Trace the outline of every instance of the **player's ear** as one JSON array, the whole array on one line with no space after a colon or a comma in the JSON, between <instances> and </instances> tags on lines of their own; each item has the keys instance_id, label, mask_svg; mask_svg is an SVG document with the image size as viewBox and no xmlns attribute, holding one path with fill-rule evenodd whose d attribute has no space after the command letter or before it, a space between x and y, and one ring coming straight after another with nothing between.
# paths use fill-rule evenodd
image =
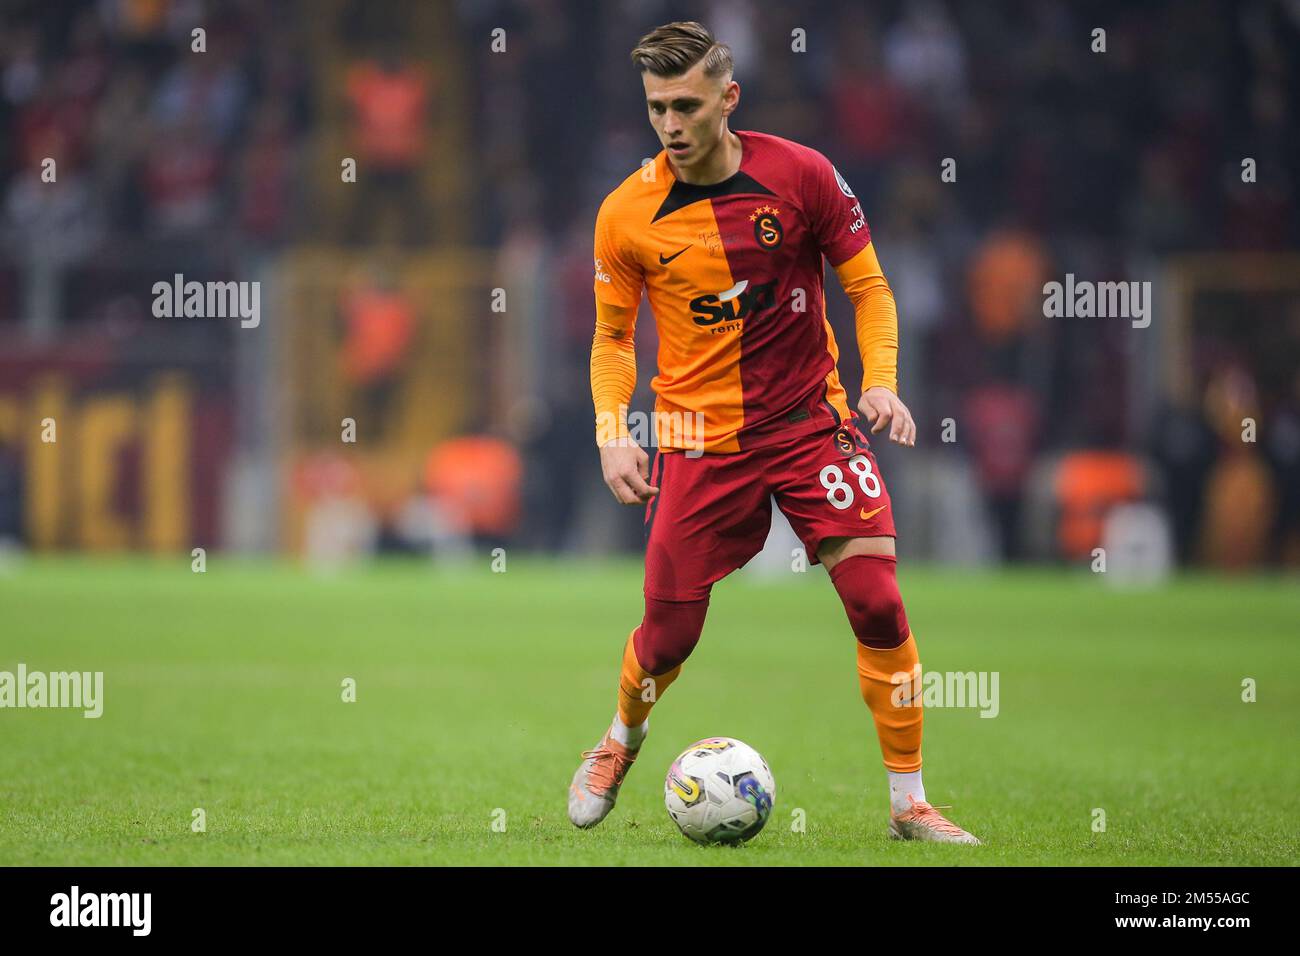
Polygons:
<instances>
[{"instance_id":1,"label":"player's ear","mask_svg":"<svg viewBox=\"0 0 1300 956\"><path fill-rule=\"evenodd\" d=\"M722 112L724 116L729 116L738 107L740 95L740 88L738 82L733 80L728 82L723 93L723 108Z\"/></svg>"}]
</instances>

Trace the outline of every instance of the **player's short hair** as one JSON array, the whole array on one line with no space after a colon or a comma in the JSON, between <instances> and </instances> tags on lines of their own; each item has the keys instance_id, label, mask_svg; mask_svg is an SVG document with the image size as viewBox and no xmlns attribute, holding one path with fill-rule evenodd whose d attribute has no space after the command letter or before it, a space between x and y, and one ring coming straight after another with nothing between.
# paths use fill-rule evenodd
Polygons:
<instances>
[{"instance_id":1,"label":"player's short hair","mask_svg":"<svg viewBox=\"0 0 1300 956\"><path fill-rule=\"evenodd\" d=\"M709 29L697 21L677 21L660 26L643 36L631 53L631 59L642 73L647 72L663 77L680 76L703 60L705 75L711 77L724 76L729 79L733 73L734 65L731 50L726 44L717 42Z\"/></svg>"}]
</instances>

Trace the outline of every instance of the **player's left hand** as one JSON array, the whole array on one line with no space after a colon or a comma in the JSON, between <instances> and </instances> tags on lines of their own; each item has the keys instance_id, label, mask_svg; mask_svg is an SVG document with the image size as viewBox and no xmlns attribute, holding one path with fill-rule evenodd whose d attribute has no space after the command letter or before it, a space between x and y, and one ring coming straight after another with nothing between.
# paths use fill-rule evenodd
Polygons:
<instances>
[{"instance_id":1,"label":"player's left hand","mask_svg":"<svg viewBox=\"0 0 1300 956\"><path fill-rule=\"evenodd\" d=\"M903 446L915 446L916 427L910 412L896 394L882 386L873 386L863 393L858 404L858 411L870 426L870 432L873 436L888 428L890 440Z\"/></svg>"}]
</instances>

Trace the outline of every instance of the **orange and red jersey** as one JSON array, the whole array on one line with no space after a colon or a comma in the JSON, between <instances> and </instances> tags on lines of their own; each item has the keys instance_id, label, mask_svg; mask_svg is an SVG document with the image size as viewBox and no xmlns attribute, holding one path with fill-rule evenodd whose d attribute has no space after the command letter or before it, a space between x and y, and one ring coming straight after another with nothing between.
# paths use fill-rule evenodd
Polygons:
<instances>
[{"instance_id":1,"label":"orange and red jersey","mask_svg":"<svg viewBox=\"0 0 1300 956\"><path fill-rule=\"evenodd\" d=\"M597 216L594 253L597 326L593 345L592 382L600 442L626 430L616 415L636 386L632 331L643 288L653 311L659 335L658 374L653 380L659 447L727 452L753 448L836 424L850 413L836 367L839 349L825 315L822 255L831 261L857 306L871 299L870 316L858 307L859 338L869 383L895 388L896 321L892 301L877 262L862 208L843 179L820 152L775 136L739 130L743 154L738 172L718 184L696 185L676 180L665 152L620 184L604 201ZM702 435L693 431L692 422L702 423Z\"/></svg>"},{"instance_id":2,"label":"orange and red jersey","mask_svg":"<svg viewBox=\"0 0 1300 956\"><path fill-rule=\"evenodd\" d=\"M390 71L373 63L363 63L349 69L346 81L346 93L355 113L355 137L364 158L372 167L386 169L407 169L417 164L423 147L429 96L429 81L421 69L412 66Z\"/></svg>"}]
</instances>

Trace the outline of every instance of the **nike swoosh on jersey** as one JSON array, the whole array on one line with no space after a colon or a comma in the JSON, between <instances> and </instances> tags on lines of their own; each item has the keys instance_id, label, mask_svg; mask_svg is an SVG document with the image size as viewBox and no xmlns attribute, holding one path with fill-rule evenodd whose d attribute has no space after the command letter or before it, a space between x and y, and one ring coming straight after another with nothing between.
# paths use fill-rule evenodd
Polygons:
<instances>
[{"instance_id":1,"label":"nike swoosh on jersey","mask_svg":"<svg viewBox=\"0 0 1300 956\"><path fill-rule=\"evenodd\" d=\"M888 506L881 506L869 512L868 513L864 507L860 511L860 518L863 520L868 520Z\"/></svg>"},{"instance_id":2,"label":"nike swoosh on jersey","mask_svg":"<svg viewBox=\"0 0 1300 956\"><path fill-rule=\"evenodd\" d=\"M692 243L670 256L666 257L661 253L659 255L659 261L661 265L667 265L683 253L694 245Z\"/></svg>"}]
</instances>

